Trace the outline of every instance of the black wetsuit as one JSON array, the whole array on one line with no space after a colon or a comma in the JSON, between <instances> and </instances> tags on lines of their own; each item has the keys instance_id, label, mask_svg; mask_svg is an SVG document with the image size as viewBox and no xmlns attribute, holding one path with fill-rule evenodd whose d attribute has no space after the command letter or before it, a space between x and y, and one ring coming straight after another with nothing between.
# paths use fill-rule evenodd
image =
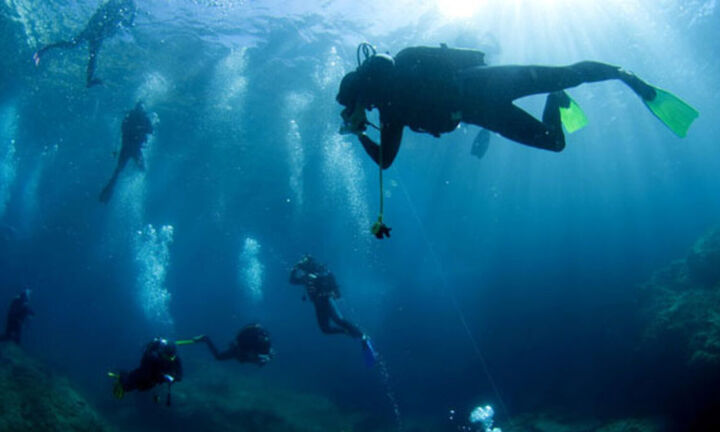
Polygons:
<instances>
[{"instance_id":1,"label":"black wetsuit","mask_svg":"<svg viewBox=\"0 0 720 432\"><path fill-rule=\"evenodd\" d=\"M235 339L228 347L225 351L220 352L209 337L203 337L203 341L205 342L215 358L220 361L231 360L236 360L242 363L255 363L259 365L263 365L268 361L271 354L271 343L269 333L259 325L255 324L244 327L238 334Z\"/></svg>"},{"instance_id":2,"label":"black wetsuit","mask_svg":"<svg viewBox=\"0 0 720 432\"><path fill-rule=\"evenodd\" d=\"M92 16L83 31L69 41L62 41L45 46L34 54L34 59L37 65L42 55L49 50L57 48L72 48L84 42L88 43L89 55L86 78L86 84L88 88L94 85L101 84L101 80L94 77L96 67L97 55L104 40L114 35L122 27L132 27L136 13L136 6L133 0L109 0L100 7Z\"/></svg>"},{"instance_id":3,"label":"black wetsuit","mask_svg":"<svg viewBox=\"0 0 720 432\"><path fill-rule=\"evenodd\" d=\"M171 358L163 354L161 344L157 339L148 345L143 354L140 367L128 373L121 373L120 378L120 383L125 393L136 390L141 391L146 391L160 384L177 382L182 380L182 366L180 358L176 355ZM167 377L171 377L170 381Z\"/></svg>"},{"instance_id":4,"label":"black wetsuit","mask_svg":"<svg viewBox=\"0 0 720 432\"><path fill-rule=\"evenodd\" d=\"M153 127L150 119L140 103L138 103L135 108L127 113L122 123L122 144L116 168L111 178L108 183L101 192L99 199L102 202L107 202L111 199L115 184L120 173L123 170L129 159L134 159L140 169L144 170L144 162L142 158L142 147L147 140L149 135L153 133Z\"/></svg>"},{"instance_id":5,"label":"black wetsuit","mask_svg":"<svg viewBox=\"0 0 720 432\"><path fill-rule=\"evenodd\" d=\"M563 151L565 141L562 129L559 108L569 104L569 100L562 90L585 83L616 79L622 80L645 99L654 97L654 90L636 77L613 65L588 61L562 67L530 66L483 66L481 52L448 48L410 47L399 52L392 63L379 56L372 57L356 71L345 75L336 100L351 110L356 109L355 104L364 109L378 108L381 123L382 165L384 169L391 165L399 149L404 127L438 136L453 131L462 122L478 125L522 144L553 151ZM515 105L513 101L524 96L549 93L541 122ZM380 165L379 145L362 133L359 137L366 152Z\"/></svg>"},{"instance_id":6,"label":"black wetsuit","mask_svg":"<svg viewBox=\"0 0 720 432\"><path fill-rule=\"evenodd\" d=\"M24 294L20 294L12 300L8 311L5 334L0 339L1 340L9 340L19 344L23 325L26 319L34 315L34 313L30 307L28 297Z\"/></svg>"},{"instance_id":7,"label":"black wetsuit","mask_svg":"<svg viewBox=\"0 0 720 432\"><path fill-rule=\"evenodd\" d=\"M313 261L297 265L291 270L290 284L305 285L307 296L314 304L316 313L317 321L322 332L328 334L347 334L355 338L363 338L363 332L355 325L342 317L335 304L334 299L340 297L339 288L332 273L323 266Z\"/></svg>"}]
</instances>

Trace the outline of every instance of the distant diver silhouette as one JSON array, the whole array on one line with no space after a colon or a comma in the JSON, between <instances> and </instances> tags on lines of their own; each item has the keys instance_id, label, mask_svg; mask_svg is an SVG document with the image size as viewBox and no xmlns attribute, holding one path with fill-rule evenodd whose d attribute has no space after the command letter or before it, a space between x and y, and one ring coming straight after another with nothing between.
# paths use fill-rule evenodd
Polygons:
<instances>
[{"instance_id":1,"label":"distant diver silhouette","mask_svg":"<svg viewBox=\"0 0 720 432\"><path fill-rule=\"evenodd\" d=\"M33 54L34 65L39 65L41 57L48 51L57 48L73 48L84 42L88 42L89 56L86 79L86 86L90 87L103 83L100 79L94 77L96 66L97 56L103 41L107 38L112 36L122 27L128 27L132 26L136 13L136 6L133 0L109 0L97 9L90 19L85 28L76 36L70 40L57 42L43 47Z\"/></svg>"},{"instance_id":2,"label":"distant diver silhouette","mask_svg":"<svg viewBox=\"0 0 720 432\"><path fill-rule=\"evenodd\" d=\"M4 335L0 336L0 341L11 341L19 345L23 325L27 319L36 315L29 305L29 299L31 291L29 289L25 289L12 300L8 311L6 323L6 330Z\"/></svg>"},{"instance_id":3,"label":"distant diver silhouette","mask_svg":"<svg viewBox=\"0 0 720 432\"><path fill-rule=\"evenodd\" d=\"M122 123L122 144L116 168L111 178L100 194L99 199L101 202L106 203L111 199L115 184L120 173L124 168L128 160L132 158L137 163L141 170L145 169L144 162L142 156L142 146L147 140L148 135L153 134L153 126L141 102L137 102L135 108L127 113Z\"/></svg>"}]
</instances>

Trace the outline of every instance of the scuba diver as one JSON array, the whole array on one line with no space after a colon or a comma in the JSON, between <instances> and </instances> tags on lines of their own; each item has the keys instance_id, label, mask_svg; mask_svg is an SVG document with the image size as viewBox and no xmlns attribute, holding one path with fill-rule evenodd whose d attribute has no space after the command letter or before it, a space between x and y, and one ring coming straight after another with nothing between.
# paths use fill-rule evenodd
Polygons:
<instances>
[{"instance_id":1,"label":"scuba diver","mask_svg":"<svg viewBox=\"0 0 720 432\"><path fill-rule=\"evenodd\" d=\"M99 198L101 202L106 203L111 199L115 184L120 173L124 168L130 158L134 159L140 169L144 171L144 162L142 156L142 148L148 139L148 135L153 134L153 125L140 100L136 105L134 109L128 112L122 122L122 143L116 168L111 178L108 183L101 192Z\"/></svg>"},{"instance_id":2,"label":"scuba diver","mask_svg":"<svg viewBox=\"0 0 720 432\"><path fill-rule=\"evenodd\" d=\"M116 379L113 389L114 396L119 399L123 398L126 393L132 391L146 391L164 383L168 383L167 406L171 404L170 388L172 384L182 380L182 365L174 343L162 338L155 338L146 347L143 353L140 366L128 373L123 371L118 373L110 371L109 376Z\"/></svg>"},{"instance_id":3,"label":"scuba diver","mask_svg":"<svg viewBox=\"0 0 720 432\"><path fill-rule=\"evenodd\" d=\"M334 300L340 298L339 287L333 274L323 265L319 263L311 255L306 255L294 265L291 271L289 283L296 285L304 285L307 293L303 297L303 301L309 298L314 305L318 324L322 332L326 334L346 334L354 338L361 339L363 349L367 364L373 364L376 356L369 337L362 332L356 325L343 318L339 312Z\"/></svg>"},{"instance_id":4,"label":"scuba diver","mask_svg":"<svg viewBox=\"0 0 720 432\"><path fill-rule=\"evenodd\" d=\"M429 133L436 137L455 130L461 122L477 125L525 145L557 152L564 150L565 142L562 126L571 132L583 127L587 121L582 111L564 90L585 83L619 79L633 90L653 113L678 136L684 137L698 112L675 96L651 85L617 66L590 61L559 67L535 66L486 66L482 51L449 48L444 44L439 47L411 47L403 49L394 57L378 53L370 44L360 44L357 51L358 68L343 77L336 99L344 108L341 114L344 124L339 132L357 135L366 152L383 169L390 167L398 153L405 125L415 132ZM526 96L548 93L541 122L514 104L515 100ZM365 110L379 109L380 127L367 122ZM376 143L364 133L369 124L380 131L380 143Z\"/></svg>"},{"instance_id":5,"label":"scuba diver","mask_svg":"<svg viewBox=\"0 0 720 432\"><path fill-rule=\"evenodd\" d=\"M263 366L271 360L274 354L271 345L271 341L269 333L259 324L250 324L241 329L225 351L220 352L209 337L204 335L194 338L193 341L200 341L205 342L216 360L221 361L234 359L241 363L253 363L259 366Z\"/></svg>"},{"instance_id":6,"label":"scuba diver","mask_svg":"<svg viewBox=\"0 0 720 432\"><path fill-rule=\"evenodd\" d=\"M19 345L21 335L22 327L26 319L35 315L29 305L29 298L31 291L27 289L24 290L13 299L8 310L5 334L0 337L0 341L10 340Z\"/></svg>"},{"instance_id":7,"label":"scuba diver","mask_svg":"<svg viewBox=\"0 0 720 432\"><path fill-rule=\"evenodd\" d=\"M57 48L73 48L84 42L88 42L89 56L86 77L86 84L87 88L103 83L100 79L94 77L96 66L97 56L103 41L107 38L112 36L122 27L132 27L136 12L136 6L133 0L109 0L96 10L83 30L75 37L67 41L62 41L45 46L34 53L33 58L35 65L39 65L41 57L49 50Z\"/></svg>"}]
</instances>

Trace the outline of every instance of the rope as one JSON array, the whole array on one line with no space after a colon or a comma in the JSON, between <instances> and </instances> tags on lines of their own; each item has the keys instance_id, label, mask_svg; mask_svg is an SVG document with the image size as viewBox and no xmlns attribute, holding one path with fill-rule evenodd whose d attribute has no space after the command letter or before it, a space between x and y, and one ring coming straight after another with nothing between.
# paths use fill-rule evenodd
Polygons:
<instances>
[{"instance_id":1,"label":"rope","mask_svg":"<svg viewBox=\"0 0 720 432\"><path fill-rule=\"evenodd\" d=\"M427 237L425 230L421 229L422 236L428 250L434 262L437 272L441 279L443 291L449 295L452 305L477 357L497 399L508 420L512 427L512 421L510 417L510 413L502 397L498 387L490 372L485 356L483 355L478 342L471 330L468 324L464 313L462 310L453 290L448 286L444 271L440 260ZM406 199L412 212L413 216L422 229L423 224L402 182L399 182Z\"/></svg>"},{"instance_id":2,"label":"rope","mask_svg":"<svg viewBox=\"0 0 720 432\"><path fill-rule=\"evenodd\" d=\"M383 174L383 156L382 139L380 139L379 148L379 181L380 203L380 207L378 219L378 222L382 223L384 211Z\"/></svg>"}]
</instances>

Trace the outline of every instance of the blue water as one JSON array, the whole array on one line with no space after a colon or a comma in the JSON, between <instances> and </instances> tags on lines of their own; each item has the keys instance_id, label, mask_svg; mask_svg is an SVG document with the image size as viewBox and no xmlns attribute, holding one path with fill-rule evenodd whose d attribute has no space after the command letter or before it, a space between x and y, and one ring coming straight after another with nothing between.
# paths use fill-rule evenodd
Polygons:
<instances>
[{"instance_id":1,"label":"blue water","mask_svg":"<svg viewBox=\"0 0 720 432\"><path fill-rule=\"evenodd\" d=\"M434 2L330 1L141 1L135 27L107 40L98 57L98 74L106 85L85 89L86 48L53 52L35 68L31 54L43 44L73 36L82 27L99 3L85 0L5 0L0 7L0 279L0 302L8 301L22 286L34 289L32 303L37 315L26 329L24 347L100 399L110 391L103 373L109 368L136 364L143 344L157 334L177 339L207 332L223 344L246 322L260 321L271 331L278 356L262 373L269 381L325 395L344 408L372 412L389 425L395 421L387 383L403 415L444 418L449 410L493 402L499 420L522 412L550 407L585 413L600 400L606 414L662 414L668 401L639 375L648 370L629 361L640 333L638 287L655 270L684 255L695 240L720 219L720 156L719 13L716 1L483 1L470 16L446 16ZM406 46L447 44L486 50L491 64L568 64L588 58L619 65L689 101L702 113L684 140L667 131L622 84L607 81L570 90L591 121L586 129L567 137L568 147L560 154L524 147L494 135L482 161L469 154L477 128L468 125L439 139L406 131L398 158L385 175L385 221L393 228L391 240L376 241L368 231L378 212L377 168L356 141L338 134L340 106L334 100L341 77L355 67L355 46L366 40L393 55ZM344 295L339 307L371 335L387 366L389 381L364 367L356 341L320 334L310 304L301 302L301 288L287 284L289 268L304 253L312 253L335 273ZM146 150L146 173L128 165L108 206L96 198L114 168L122 117L141 98L157 124ZM539 116L544 98L521 100L520 105ZM185 354L199 364L210 361L203 351Z\"/></svg>"}]
</instances>

